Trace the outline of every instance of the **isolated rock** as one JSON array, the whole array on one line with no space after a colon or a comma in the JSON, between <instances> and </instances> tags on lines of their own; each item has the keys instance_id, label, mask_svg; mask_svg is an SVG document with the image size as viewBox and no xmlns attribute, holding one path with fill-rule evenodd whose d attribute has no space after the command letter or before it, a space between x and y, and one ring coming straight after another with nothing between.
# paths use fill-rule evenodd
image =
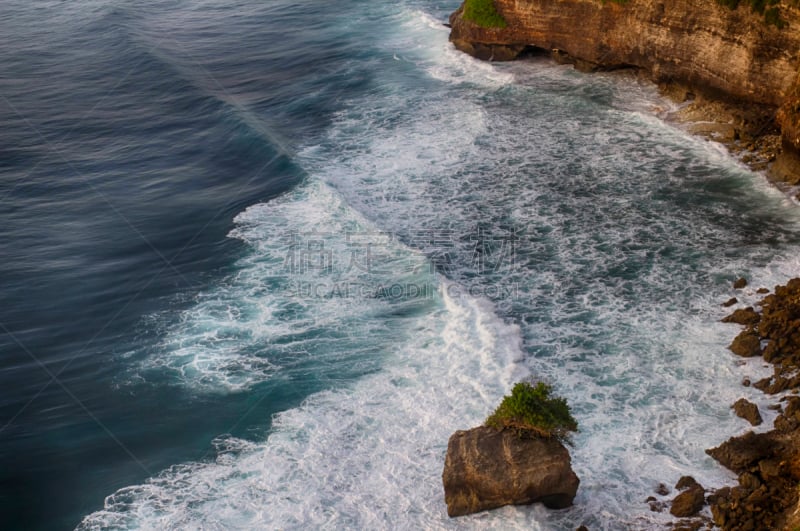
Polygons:
<instances>
[{"instance_id":1,"label":"isolated rock","mask_svg":"<svg viewBox=\"0 0 800 531\"><path fill-rule=\"evenodd\" d=\"M746 278L742 277L734 281L733 286L734 289L741 289L747 286L747 282Z\"/></svg>"},{"instance_id":2,"label":"isolated rock","mask_svg":"<svg viewBox=\"0 0 800 531\"><path fill-rule=\"evenodd\" d=\"M741 398L735 402L732 407L737 415L738 416L748 421L751 425L756 426L762 424L763 420L756 405L743 398Z\"/></svg>"},{"instance_id":3,"label":"isolated rock","mask_svg":"<svg viewBox=\"0 0 800 531\"><path fill-rule=\"evenodd\" d=\"M675 487L678 490L683 490L694 487L701 486L692 476L682 476L676 484Z\"/></svg>"},{"instance_id":4,"label":"isolated rock","mask_svg":"<svg viewBox=\"0 0 800 531\"><path fill-rule=\"evenodd\" d=\"M452 517L464 515L512 504L530 504L539 501L549 508L559 509L571 506L580 481L571 468L571 461L568 450L554 438L522 437L514 430L502 430L481 426L470 430L454 432L449 441L443 475L443 479L448 515Z\"/></svg>"},{"instance_id":5,"label":"isolated rock","mask_svg":"<svg viewBox=\"0 0 800 531\"><path fill-rule=\"evenodd\" d=\"M729 307L737 303L738 301L739 300L735 297L733 297L723 303L722 304L723 307Z\"/></svg>"}]
</instances>

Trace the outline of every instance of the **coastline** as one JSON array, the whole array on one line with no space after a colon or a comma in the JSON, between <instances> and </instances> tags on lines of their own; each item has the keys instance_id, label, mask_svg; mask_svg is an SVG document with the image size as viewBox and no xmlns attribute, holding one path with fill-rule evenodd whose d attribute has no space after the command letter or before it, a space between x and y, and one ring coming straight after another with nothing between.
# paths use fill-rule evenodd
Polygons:
<instances>
[{"instance_id":1,"label":"coastline","mask_svg":"<svg viewBox=\"0 0 800 531\"><path fill-rule=\"evenodd\" d=\"M696 76L678 55L669 59L658 57L660 50L641 48L643 38L634 45L614 33L636 27L636 15L623 12L633 4L643 7L636 13L649 17L642 28L668 24L667 17L650 17L652 10L664 12L664 5L647 0L630 1L624 4L575 0L559 2L568 11L565 15L537 0L527 8L506 0L494 0L497 11L509 23L507 28L485 28L464 19L464 5L450 16L451 40L457 49L486 61L507 61L529 54L548 55L555 61L585 72L631 69L658 86L660 93L679 107L660 114L661 119L692 134L722 144L732 156L753 171L764 175L775 187L800 202L800 118L800 78L797 74L797 57L793 57L775 71L761 93L744 85L758 84L761 78L742 67L738 81L720 80L725 66L701 64L707 77ZM761 356L774 367L775 376L752 383L745 378L743 385L756 387L776 400L768 407L779 414L769 432L737 434L705 452L737 475L738 484L700 495L699 505L690 518L707 502L714 520L678 518L673 528L697 529L715 524L723 529L797 529L800 525L800 397L794 396L800 393L800 279L792 279L755 304L762 309L740 308L722 321L740 324L746 327L729 347L736 356ZM743 8L726 12L716 2L705 8L703 16L717 17L710 29L729 13L731 20L715 38L726 44L735 41L741 25L753 48L769 42L774 51L753 53L749 58L752 63L769 54L775 58L783 53L773 43L790 43L794 50L800 31L768 27L751 35L761 21ZM757 407L743 399L731 406L741 418L747 418L755 426L762 421ZM781 9L781 13L791 19L789 27L800 28L797 8ZM672 43L693 38L696 27L672 35ZM569 27L569 18L578 14L587 21L586 28ZM675 0L666 4L686 6L686 2ZM751 348L742 351L742 337ZM587 44L593 36L603 43ZM650 509L661 511L667 507L662 504ZM770 292L764 288L758 289L759 295ZM732 298L725 307L738 303ZM676 508L680 494L671 504Z\"/></svg>"},{"instance_id":2,"label":"coastline","mask_svg":"<svg viewBox=\"0 0 800 531\"><path fill-rule=\"evenodd\" d=\"M785 25L780 28L766 23L764 17L744 6L732 10L716 2L699 5L688 0L628 0L622 3L597 0L534 0L523 3L507 0L493 0L494 9L508 23L502 27L487 27L466 19L464 4L449 17L450 40L456 48L477 58L490 61L509 61L529 54L548 55L557 63L570 64L582 72L630 70L656 84L663 94L682 106L679 111L666 115L666 120L684 127L690 132L724 144L732 155L754 171L765 172L768 179L783 189L800 184L800 55L790 52L800 49L800 7L780 4L780 16Z\"/></svg>"}]
</instances>

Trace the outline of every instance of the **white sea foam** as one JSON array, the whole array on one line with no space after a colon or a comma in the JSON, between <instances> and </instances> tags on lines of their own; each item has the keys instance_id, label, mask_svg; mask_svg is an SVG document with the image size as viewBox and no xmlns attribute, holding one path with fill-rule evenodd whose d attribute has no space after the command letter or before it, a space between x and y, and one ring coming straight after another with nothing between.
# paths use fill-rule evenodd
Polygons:
<instances>
[{"instance_id":1,"label":"white sea foam","mask_svg":"<svg viewBox=\"0 0 800 531\"><path fill-rule=\"evenodd\" d=\"M268 204L254 205L237 216L237 227L229 236L245 241L250 249L236 264L236 273L223 280L213 289L198 296L196 302L181 313L177 322L169 326L157 349L143 359L136 373L136 380L164 374L195 392L232 392L245 390L299 364L329 362L338 355L341 361L353 362L353 353L362 352L369 357L371 337L387 327L380 313L407 293L388 293L389 297L374 297L382 287L407 286L435 289L435 279L429 273L424 257L396 243L388 236L377 232L366 220L343 204L338 194L317 180L307 184ZM386 273L380 277L369 271L366 245L375 246L370 259Z\"/></svg>"},{"instance_id":2,"label":"white sea foam","mask_svg":"<svg viewBox=\"0 0 800 531\"><path fill-rule=\"evenodd\" d=\"M441 470L448 437L454 430L479 423L510 385L526 374L515 362L521 360L519 329L496 319L488 302L465 298L451 299L444 288L435 311L408 324L409 341L383 347L389 351L385 369L344 389L313 394L301 407L282 412L275 418L273 432L263 444L227 439L219 441L220 453L212 463L191 463L170 468L146 484L123 489L107 498L104 510L87 516L80 529L134 528L185 529L257 529L288 528L407 529L482 526L502 517L503 527L535 528L534 512L508 509L496 514L450 521L441 502Z\"/></svg>"},{"instance_id":3,"label":"white sea foam","mask_svg":"<svg viewBox=\"0 0 800 531\"><path fill-rule=\"evenodd\" d=\"M237 529L262 528L536 528L646 529L662 527L671 517L650 511L645 501L657 485L691 473L706 487L718 487L734 479L703 452L746 427L728 408L741 395L765 405L764 395L737 385L742 376L761 377L770 370L752 359L741 366L724 348L736 331L719 321L731 278L746 274L754 288L779 283L796 274L798 216L788 200L711 144L686 135L656 119L657 95L631 79L582 76L565 67L531 63L498 67L451 54L443 30L416 12L398 16L402 30L384 40L387 51L418 66L420 79L382 87L383 93L341 112L327 142L300 152L314 180L282 200L247 209L233 234L257 250L240 261L240 273L189 310L166 342L159 367L178 371L186 384L243 390L282 368L279 343L293 344L294 333L322 338L346 324L369 323L331 348L315 345L316 355L358 345L380 359L380 370L343 386L310 396L301 407L280 413L266 442L225 439L217 461L176 466L145 484L122 490L107 499L105 509L86 518L84 529L109 527ZM553 513L540 507L510 508L456 520L445 517L440 478L446 440L453 430L478 424L512 383L530 372L551 382L569 399L581 427L571 454L581 485L574 508ZM415 283L437 250L414 236L414 229L444 233L452 264L446 281L433 274L438 291L414 317L388 324L383 300L293 302L276 296L274 270L286 251L274 236L282 226L313 232L324 226L341 235L350 228L394 234L387 259ZM481 231L518 237L514 260L490 271L478 271L472 261L473 237ZM228 363L266 344L271 355L245 355L271 364L261 371L236 371L232 384ZM208 329L239 329L239 349L225 349L207 340ZM180 344L194 347L187 359L214 359L216 364L187 379ZM343 259L349 251L341 239L325 236L324 247ZM491 302L462 293L488 293L491 286L509 295ZM750 288L737 294L746 305L756 297ZM365 342L363 333L373 331L385 341ZM226 313L245 299L254 307ZM275 319L283 311L292 319Z\"/></svg>"}]
</instances>

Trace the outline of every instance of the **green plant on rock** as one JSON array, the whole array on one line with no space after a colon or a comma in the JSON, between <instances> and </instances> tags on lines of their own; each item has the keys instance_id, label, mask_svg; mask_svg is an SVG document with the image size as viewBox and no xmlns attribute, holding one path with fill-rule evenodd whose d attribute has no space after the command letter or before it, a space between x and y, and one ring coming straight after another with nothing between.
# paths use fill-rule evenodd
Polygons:
<instances>
[{"instance_id":1,"label":"green plant on rock","mask_svg":"<svg viewBox=\"0 0 800 531\"><path fill-rule=\"evenodd\" d=\"M766 24L776 26L779 30L788 26L787 22L780 17L780 12L777 6L781 0L716 0L720 4L726 6L732 10L737 9L741 3L748 4L753 12L763 15ZM792 5L798 5L797 0L787 0Z\"/></svg>"},{"instance_id":2,"label":"green plant on rock","mask_svg":"<svg viewBox=\"0 0 800 531\"><path fill-rule=\"evenodd\" d=\"M522 434L531 434L537 436L556 439L562 442L571 443L569 434L578 430L578 425L571 413L569 406L564 398L552 396L552 387L540 381L534 385L524 382L519 382L513 388L511 394L504 397L500 405L487 419L485 425L498 429L510 428L518 431Z\"/></svg>"},{"instance_id":3,"label":"green plant on rock","mask_svg":"<svg viewBox=\"0 0 800 531\"><path fill-rule=\"evenodd\" d=\"M463 14L463 18L483 27L490 28L505 28L507 23L500 13L495 9L494 0L465 0Z\"/></svg>"}]
</instances>

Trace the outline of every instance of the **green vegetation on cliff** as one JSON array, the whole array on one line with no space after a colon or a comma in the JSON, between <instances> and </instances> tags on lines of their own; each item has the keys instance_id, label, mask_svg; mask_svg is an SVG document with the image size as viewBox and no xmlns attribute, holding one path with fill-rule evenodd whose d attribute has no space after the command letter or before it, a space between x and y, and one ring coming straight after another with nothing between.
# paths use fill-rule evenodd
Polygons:
<instances>
[{"instance_id":1,"label":"green vegetation on cliff","mask_svg":"<svg viewBox=\"0 0 800 531\"><path fill-rule=\"evenodd\" d=\"M777 6L781 0L717 0L719 3L728 7L732 10L738 8L741 3L749 4L752 11L764 15L765 22L769 25L773 25L781 29L788 25L780 16L780 12ZM798 4L798 0L788 0L794 5Z\"/></svg>"},{"instance_id":2,"label":"green vegetation on cliff","mask_svg":"<svg viewBox=\"0 0 800 531\"><path fill-rule=\"evenodd\" d=\"M507 23L500 13L497 11L493 0L465 0L463 14L463 18L480 26L488 28L505 28Z\"/></svg>"},{"instance_id":3,"label":"green vegetation on cliff","mask_svg":"<svg viewBox=\"0 0 800 531\"><path fill-rule=\"evenodd\" d=\"M572 416L569 406L564 398L551 396L552 386L539 382L534 386L528 383L520 382L513 387L511 395L505 396L495 412L487 418L485 425L498 429L509 428L548 438L554 437L560 441L569 443L569 433L577 431L578 427L576 420Z\"/></svg>"}]
</instances>

